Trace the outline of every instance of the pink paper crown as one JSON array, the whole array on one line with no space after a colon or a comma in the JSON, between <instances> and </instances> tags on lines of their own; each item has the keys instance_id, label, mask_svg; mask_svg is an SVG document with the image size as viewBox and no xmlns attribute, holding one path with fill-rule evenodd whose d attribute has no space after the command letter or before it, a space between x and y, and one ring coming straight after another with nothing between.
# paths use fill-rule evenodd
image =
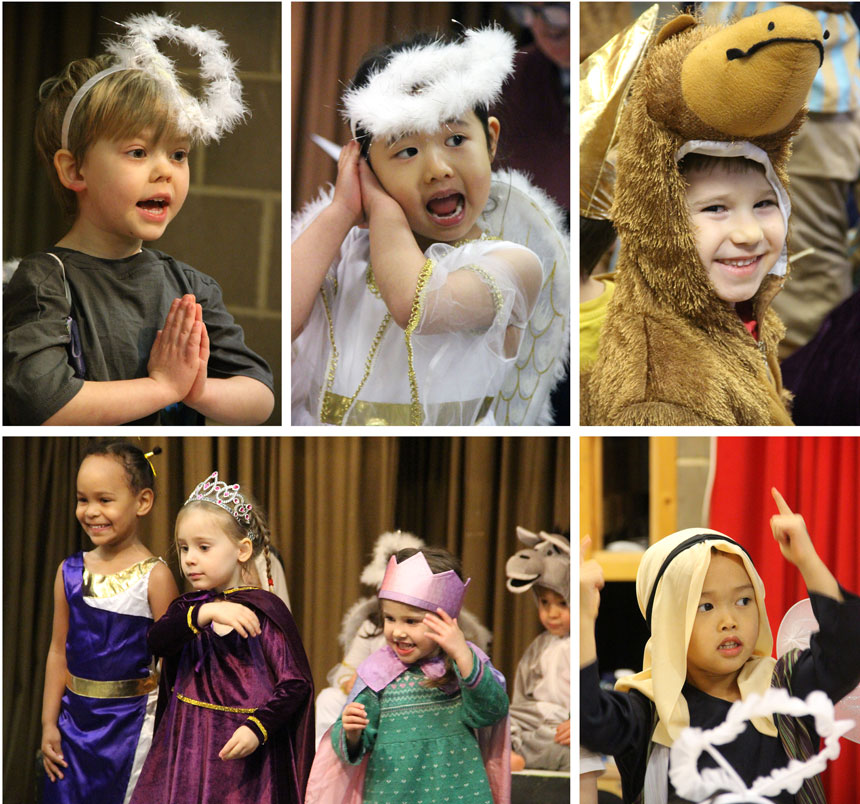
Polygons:
<instances>
[{"instance_id":1,"label":"pink paper crown","mask_svg":"<svg viewBox=\"0 0 860 804\"><path fill-rule=\"evenodd\" d=\"M467 579L465 584L453 569L437 574L432 572L423 553L419 552L398 564L394 555L390 557L378 595L379 598L392 600L434 612L441 607L451 618L456 618L460 611L467 586L471 579Z\"/></svg>"},{"instance_id":2,"label":"pink paper crown","mask_svg":"<svg viewBox=\"0 0 860 804\"><path fill-rule=\"evenodd\" d=\"M246 502L243 496L239 494L240 484L229 485L225 482L218 480L218 470L212 472L208 478L197 485L186 501L185 505L193 501L201 501L214 504L231 514L240 524L249 529L249 536L253 541L257 535L250 529L252 504Z\"/></svg>"}]
</instances>

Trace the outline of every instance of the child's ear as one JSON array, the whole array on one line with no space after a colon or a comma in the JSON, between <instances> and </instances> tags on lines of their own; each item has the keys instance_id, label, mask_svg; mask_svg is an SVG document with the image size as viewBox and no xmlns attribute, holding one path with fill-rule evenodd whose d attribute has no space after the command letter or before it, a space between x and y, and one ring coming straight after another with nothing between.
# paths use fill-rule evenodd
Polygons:
<instances>
[{"instance_id":1,"label":"child's ear","mask_svg":"<svg viewBox=\"0 0 860 804\"><path fill-rule=\"evenodd\" d=\"M251 540L246 537L239 542L239 560L242 564L246 562L253 556L253 544Z\"/></svg>"},{"instance_id":2,"label":"child's ear","mask_svg":"<svg viewBox=\"0 0 860 804\"><path fill-rule=\"evenodd\" d=\"M75 192L80 192L86 188L86 183L84 177L79 173L75 158L68 149L61 149L55 152L53 161L56 172L60 181L63 186Z\"/></svg>"},{"instance_id":3,"label":"child's ear","mask_svg":"<svg viewBox=\"0 0 860 804\"><path fill-rule=\"evenodd\" d=\"M139 493L137 498L138 502L137 516L144 516L150 512L154 502L154 493L152 489L146 488Z\"/></svg>"},{"instance_id":4,"label":"child's ear","mask_svg":"<svg viewBox=\"0 0 860 804\"><path fill-rule=\"evenodd\" d=\"M495 156L498 144L500 132L500 122L496 117L490 116L488 118L487 125L490 136L490 148L491 162Z\"/></svg>"}]
</instances>

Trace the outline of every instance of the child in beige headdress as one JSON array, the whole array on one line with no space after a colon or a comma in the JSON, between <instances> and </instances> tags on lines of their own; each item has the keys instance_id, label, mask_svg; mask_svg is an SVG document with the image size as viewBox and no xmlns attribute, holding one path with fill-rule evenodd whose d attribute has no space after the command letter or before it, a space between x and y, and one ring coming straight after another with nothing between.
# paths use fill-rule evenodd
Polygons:
<instances>
[{"instance_id":1,"label":"child in beige headdress","mask_svg":"<svg viewBox=\"0 0 860 804\"><path fill-rule=\"evenodd\" d=\"M621 774L625 802L681 802L668 777L669 748L686 726L710 728L722 722L732 702L765 693L771 686L787 688L793 696L802 697L819 688L836 702L860 681L860 598L843 589L815 551L801 515L793 513L776 490L772 491L780 513L770 519L774 536L785 559L797 567L807 585L821 629L808 650L790 652L777 661L771 657L773 641L764 604L764 585L745 549L728 536L706 529L686 529L658 541L644 554L637 576L637 599L651 631L640 673L620 679L613 693L599 690L594 628L603 576L595 561L581 563L580 647L581 665L581 741L590 749L615 756ZM805 759L818 749L818 736L811 718L767 716L752 718L751 723L733 744L721 747L723 756L747 784L794 759ZM795 795L784 791L774 800L781 804L825 802L820 781L816 776L806 779Z\"/></svg>"}]
</instances>

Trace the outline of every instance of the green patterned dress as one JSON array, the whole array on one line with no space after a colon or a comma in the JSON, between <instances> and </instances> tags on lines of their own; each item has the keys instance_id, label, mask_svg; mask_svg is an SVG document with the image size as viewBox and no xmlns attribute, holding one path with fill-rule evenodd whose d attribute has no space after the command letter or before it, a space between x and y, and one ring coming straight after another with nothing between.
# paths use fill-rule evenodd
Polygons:
<instances>
[{"instance_id":1,"label":"green patterned dress","mask_svg":"<svg viewBox=\"0 0 860 804\"><path fill-rule=\"evenodd\" d=\"M491 725L505 716L508 710L508 696L488 668L483 668L473 653L474 664L472 674L465 680L457 673L459 688L453 695L440 689L421 686L424 675L419 668L411 667L378 694L367 688L355 698L365 706L369 723L363 734L360 746L355 755L349 757L340 719L334 725L331 736L334 749L341 759L355 765L370 751L364 786L363 804L441 804L445 802L467 802L471 804L494 804L474 729Z\"/></svg>"}]
</instances>

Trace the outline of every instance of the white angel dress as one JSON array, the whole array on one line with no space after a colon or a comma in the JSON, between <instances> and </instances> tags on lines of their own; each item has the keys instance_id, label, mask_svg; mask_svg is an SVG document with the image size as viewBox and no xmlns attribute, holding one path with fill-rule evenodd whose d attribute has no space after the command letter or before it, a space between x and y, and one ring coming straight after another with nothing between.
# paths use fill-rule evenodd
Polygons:
<instances>
[{"instance_id":1,"label":"white angel dress","mask_svg":"<svg viewBox=\"0 0 860 804\"><path fill-rule=\"evenodd\" d=\"M569 347L569 266L568 243L558 208L520 173L494 172L488 204L477 223L484 236L461 244L433 243L424 254L434 262L428 282L416 300L421 313L411 338L394 323L375 285L369 262L369 233L354 227L344 240L338 256L330 268L304 328L292 345L292 424L297 425L434 425L551 424L550 392L563 373ZM491 325L479 331L457 327L457 318L462 315L447 288L447 277L458 270L472 270L487 284L496 308ZM510 263L499 253L525 247L536 255L542 268L541 292L531 305ZM331 189L293 218L293 241L332 199Z\"/></svg>"}]
</instances>

